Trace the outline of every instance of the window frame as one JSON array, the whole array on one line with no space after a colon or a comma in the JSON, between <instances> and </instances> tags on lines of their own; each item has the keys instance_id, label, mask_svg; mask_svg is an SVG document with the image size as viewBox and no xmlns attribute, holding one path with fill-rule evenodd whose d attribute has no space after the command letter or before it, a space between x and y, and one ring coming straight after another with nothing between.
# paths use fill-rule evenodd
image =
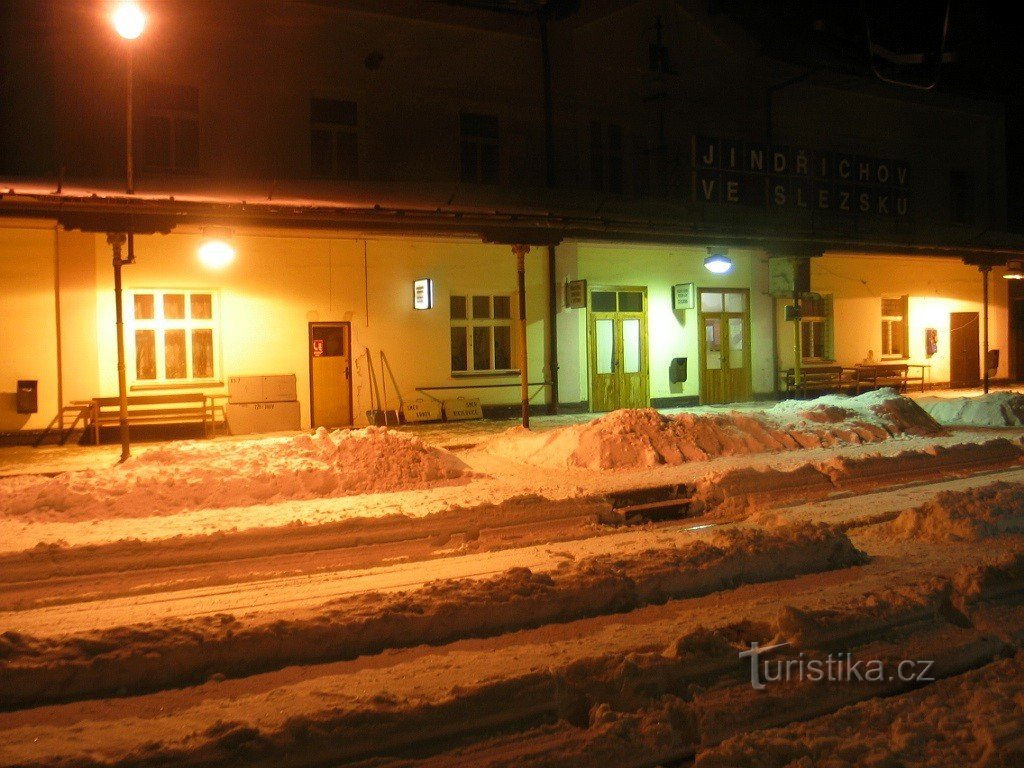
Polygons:
<instances>
[{"instance_id":1,"label":"window frame","mask_svg":"<svg viewBox=\"0 0 1024 768\"><path fill-rule=\"evenodd\" d=\"M201 166L201 116L199 90L196 86L150 81L144 84L141 120L142 169L157 172L191 174L198 173ZM166 121L168 132L167 163L156 162L150 140L150 123L154 120ZM182 164L181 157L180 125L185 122L192 123L196 141L194 163ZM188 98L175 103L171 89L179 89L183 94L187 92ZM195 106L183 106L186 101Z\"/></svg>"},{"instance_id":2,"label":"window frame","mask_svg":"<svg viewBox=\"0 0 1024 768\"><path fill-rule=\"evenodd\" d=\"M903 295L899 296L885 295L880 298L880 328L881 334L880 359L889 360L904 360L909 359L909 295ZM901 315L885 315L885 305L887 301L900 301ZM892 353L893 328L898 322L902 327L899 337L901 351Z\"/></svg>"},{"instance_id":3,"label":"window frame","mask_svg":"<svg viewBox=\"0 0 1024 768\"><path fill-rule=\"evenodd\" d=\"M459 179L464 183L499 185L502 181L501 142L501 119L498 115L479 112L460 111L459 116ZM473 121L493 121L493 135L488 135L489 130L467 131L467 123ZM492 175L485 172L484 154L489 147L495 151L496 166ZM473 174L467 173L467 152L471 152L473 159Z\"/></svg>"},{"instance_id":4,"label":"window frame","mask_svg":"<svg viewBox=\"0 0 1024 768\"><path fill-rule=\"evenodd\" d=\"M521 370L514 364L518 359L518 338L516 332L518 325L517 302L515 294L507 293L462 292L449 294L449 371L453 378L488 376L518 375ZM476 328L489 328L490 364L489 368L476 368L474 334ZM509 368L495 368L496 346L494 329L498 327L507 328L509 335ZM453 361L454 343L452 331L456 328L466 328L465 349L466 370L459 370L450 366ZM495 318L494 313L495 298L507 299L509 308L509 316L505 318ZM488 298L488 317L474 317L474 298ZM452 299L461 299L465 300L466 318L451 317Z\"/></svg>"},{"instance_id":5,"label":"window frame","mask_svg":"<svg viewBox=\"0 0 1024 768\"><path fill-rule=\"evenodd\" d=\"M813 314L808 312L807 308L811 300L810 296L801 296L799 300L800 308L800 347L801 361L807 363L830 362L834 361L833 337L834 317L833 298L831 294L816 294L820 299L820 305L821 314ZM820 337L822 355L807 355L804 343L804 330L805 326L812 328L812 337L815 333L814 327L821 326L816 332Z\"/></svg>"},{"instance_id":6,"label":"window frame","mask_svg":"<svg viewBox=\"0 0 1024 768\"><path fill-rule=\"evenodd\" d=\"M222 380L220 312L220 298L218 290L195 288L182 289L172 288L139 288L126 290L125 315L126 366L129 370L129 384L131 389L171 389L220 384ZM185 338L184 353L186 376L182 378L166 378L166 332L172 330L183 330ZM197 330L211 330L211 362L212 374L207 377L195 377L193 366L193 333ZM139 378L136 331L150 330L154 332L154 352L155 378ZM185 307L185 318L177 319L164 317L164 299L165 295L182 295ZM191 314L191 302L193 294L210 296L211 308L211 319L193 318ZM153 297L155 316L151 319L140 319L135 317L135 296L148 295Z\"/></svg>"},{"instance_id":7,"label":"window frame","mask_svg":"<svg viewBox=\"0 0 1024 768\"><path fill-rule=\"evenodd\" d=\"M360 176L360 153L359 108L358 102L352 99L344 99L311 97L309 102L310 114L309 140L310 144L310 173L316 179L358 180ZM314 136L319 132L329 134L331 147L331 166L329 172L319 169L314 162ZM352 121L336 120L318 119L316 115L318 102L322 105L351 105ZM345 171L339 161L341 156L339 136L351 137L355 148L351 172Z\"/></svg>"}]
</instances>

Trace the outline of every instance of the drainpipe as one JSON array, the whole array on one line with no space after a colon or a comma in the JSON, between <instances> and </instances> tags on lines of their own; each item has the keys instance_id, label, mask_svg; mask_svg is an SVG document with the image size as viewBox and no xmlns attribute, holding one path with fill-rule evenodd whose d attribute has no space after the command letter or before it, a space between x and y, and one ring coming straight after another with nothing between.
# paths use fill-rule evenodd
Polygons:
<instances>
[{"instance_id":1,"label":"drainpipe","mask_svg":"<svg viewBox=\"0 0 1024 768\"><path fill-rule=\"evenodd\" d=\"M530 251L529 245L517 244L511 247L517 261L517 271L519 314L519 326L518 330L519 344L519 358L521 393L521 410L522 426L528 429L530 417L529 411L528 370L526 323L525 255Z\"/></svg>"},{"instance_id":2,"label":"drainpipe","mask_svg":"<svg viewBox=\"0 0 1024 768\"><path fill-rule=\"evenodd\" d=\"M538 11L543 73L544 109L545 160L546 184L549 189L556 187L553 115L552 71L548 30L548 14L545 6ZM547 245L548 297L547 319L548 331L548 367L551 384L547 412L553 415L559 412L558 360L558 335L556 321L558 310L558 297L556 251L554 245Z\"/></svg>"}]
</instances>

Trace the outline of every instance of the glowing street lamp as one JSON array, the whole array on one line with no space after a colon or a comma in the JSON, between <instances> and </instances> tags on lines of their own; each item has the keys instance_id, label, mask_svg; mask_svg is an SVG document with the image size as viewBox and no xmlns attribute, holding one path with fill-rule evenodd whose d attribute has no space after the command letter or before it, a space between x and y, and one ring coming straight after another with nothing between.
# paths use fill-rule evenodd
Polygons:
<instances>
[{"instance_id":1,"label":"glowing street lamp","mask_svg":"<svg viewBox=\"0 0 1024 768\"><path fill-rule=\"evenodd\" d=\"M235 248L228 239L226 235L214 235L210 233L207 238L198 248L197 255L201 264L209 270L223 270L234 261L236 254Z\"/></svg>"},{"instance_id":2,"label":"glowing street lamp","mask_svg":"<svg viewBox=\"0 0 1024 768\"><path fill-rule=\"evenodd\" d=\"M145 28L146 22L146 16L138 4L129 0L119 2L112 15L112 21L115 29L120 36L127 40L134 40L141 36Z\"/></svg>"}]
</instances>

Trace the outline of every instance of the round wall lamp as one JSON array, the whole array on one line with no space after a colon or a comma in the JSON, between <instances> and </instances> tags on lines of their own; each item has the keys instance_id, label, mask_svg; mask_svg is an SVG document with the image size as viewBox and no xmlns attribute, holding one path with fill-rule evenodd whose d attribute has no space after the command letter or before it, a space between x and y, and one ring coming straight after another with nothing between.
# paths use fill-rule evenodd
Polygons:
<instances>
[{"instance_id":1,"label":"round wall lamp","mask_svg":"<svg viewBox=\"0 0 1024 768\"><path fill-rule=\"evenodd\" d=\"M1011 260L1007 262L1006 268L1007 270L1003 277L1009 280L1024 280L1024 261L1018 260Z\"/></svg>"},{"instance_id":2,"label":"round wall lamp","mask_svg":"<svg viewBox=\"0 0 1024 768\"><path fill-rule=\"evenodd\" d=\"M217 270L224 269L234 261L236 254L235 249L231 242L231 232L224 230L218 230L208 229L203 231L204 239L197 251L198 260L208 269Z\"/></svg>"},{"instance_id":3,"label":"round wall lamp","mask_svg":"<svg viewBox=\"0 0 1024 768\"><path fill-rule=\"evenodd\" d=\"M715 274L724 274L729 272L733 268L733 263L731 259L723 253L719 252L711 252L709 249L709 255L704 261L704 265L706 269Z\"/></svg>"}]
</instances>

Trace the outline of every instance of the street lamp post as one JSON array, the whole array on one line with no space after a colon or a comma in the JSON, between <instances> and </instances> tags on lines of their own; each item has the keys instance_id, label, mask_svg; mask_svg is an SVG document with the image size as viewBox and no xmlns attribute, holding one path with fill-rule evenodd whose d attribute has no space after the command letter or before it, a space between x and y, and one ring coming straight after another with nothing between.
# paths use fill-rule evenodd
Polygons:
<instances>
[{"instance_id":1,"label":"street lamp post","mask_svg":"<svg viewBox=\"0 0 1024 768\"><path fill-rule=\"evenodd\" d=\"M130 437L129 432L123 314L122 267L135 262L133 231L129 221L126 234L118 233L108 234L108 242L112 245L113 257L119 400L119 425L121 449L120 463L130 458ZM134 59L134 41L141 35L145 27L146 17L139 5L129 0L122 0L117 6L112 17L114 27L119 36L126 41L127 76L126 95L126 137L125 146L126 194L134 195L134 151L133 147L134 119L133 113ZM127 255L122 258L122 245L127 243Z\"/></svg>"}]
</instances>

